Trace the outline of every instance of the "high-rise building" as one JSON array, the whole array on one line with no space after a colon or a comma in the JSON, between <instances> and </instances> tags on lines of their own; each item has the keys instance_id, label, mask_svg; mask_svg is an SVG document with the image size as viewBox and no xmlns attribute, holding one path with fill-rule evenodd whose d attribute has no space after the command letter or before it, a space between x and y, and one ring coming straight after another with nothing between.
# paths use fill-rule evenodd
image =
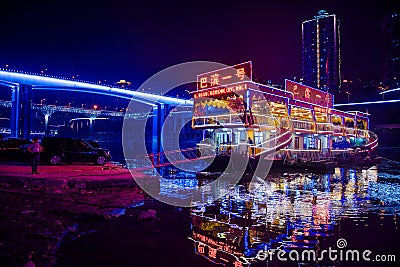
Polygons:
<instances>
[{"instance_id":1,"label":"high-rise building","mask_svg":"<svg viewBox=\"0 0 400 267\"><path fill-rule=\"evenodd\" d=\"M387 89L392 89L400 87L400 12L395 12L387 15L384 19L383 25L384 37L384 43L385 61L384 78L383 76L384 83Z\"/></svg>"},{"instance_id":2,"label":"high-rise building","mask_svg":"<svg viewBox=\"0 0 400 267\"><path fill-rule=\"evenodd\" d=\"M340 86L340 31L339 21L334 14L329 14L324 10L320 10L316 16L311 20L307 20L302 23L302 41L303 55L302 59L303 67L303 83L306 85L333 93L337 92Z\"/></svg>"}]
</instances>

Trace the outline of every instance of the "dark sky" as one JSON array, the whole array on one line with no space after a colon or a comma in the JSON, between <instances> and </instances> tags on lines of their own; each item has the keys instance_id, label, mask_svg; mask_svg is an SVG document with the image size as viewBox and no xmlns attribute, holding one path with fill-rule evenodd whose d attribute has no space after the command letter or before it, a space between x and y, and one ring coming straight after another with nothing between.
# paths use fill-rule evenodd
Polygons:
<instances>
[{"instance_id":1,"label":"dark sky","mask_svg":"<svg viewBox=\"0 0 400 267\"><path fill-rule=\"evenodd\" d=\"M329 1L287 1L283 0L269 1L200 1L186 1L182 2L166 1L76 1L65 1L3 1L0 5L0 66L8 64L13 68L35 71L48 67L48 73L70 75L79 74L82 79L94 81L106 79L113 82L123 78L132 81L136 87L146 79L162 69L178 63L199 60L217 61L226 64L235 64L252 59L255 76L260 82L268 80L282 84L285 78L301 77L301 22L312 17L321 9L336 14L341 21L342 72L344 77L349 79L380 76L383 70L382 21L385 14L400 9L400 0L362 1L343 0Z\"/></svg>"}]
</instances>

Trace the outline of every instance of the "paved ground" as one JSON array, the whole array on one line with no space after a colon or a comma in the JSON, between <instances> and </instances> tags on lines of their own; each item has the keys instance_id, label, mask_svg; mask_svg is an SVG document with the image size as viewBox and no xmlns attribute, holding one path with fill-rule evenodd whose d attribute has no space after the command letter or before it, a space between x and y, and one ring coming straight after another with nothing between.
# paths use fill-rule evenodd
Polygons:
<instances>
[{"instance_id":1,"label":"paved ground","mask_svg":"<svg viewBox=\"0 0 400 267\"><path fill-rule=\"evenodd\" d=\"M36 266L57 266L57 252L62 242L72 236L81 236L81 229L97 221L107 221L124 214L125 210L141 205L146 197L142 190L135 183L129 171L120 166L110 163L103 166L96 166L92 164L83 165L39 166L39 174L31 174L29 164L14 162L0 162L0 266L23 266L31 257ZM147 212L142 209L137 212Z\"/></svg>"},{"instance_id":2,"label":"paved ground","mask_svg":"<svg viewBox=\"0 0 400 267\"><path fill-rule=\"evenodd\" d=\"M33 186L64 186L85 188L87 186L98 186L103 187L128 185L132 183L132 177L129 171L121 166L109 163L103 166L98 166L91 164L68 164L56 166L52 166L42 165L38 167L39 174L31 174L30 167L27 163L11 162L0 162L0 183L5 184L28 187Z\"/></svg>"}]
</instances>

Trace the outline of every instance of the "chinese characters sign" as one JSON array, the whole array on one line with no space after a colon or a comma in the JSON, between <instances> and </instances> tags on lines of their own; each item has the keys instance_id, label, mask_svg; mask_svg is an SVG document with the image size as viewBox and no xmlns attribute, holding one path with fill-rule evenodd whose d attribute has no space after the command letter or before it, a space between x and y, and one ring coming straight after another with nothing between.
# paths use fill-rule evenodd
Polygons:
<instances>
[{"instance_id":1,"label":"chinese characters sign","mask_svg":"<svg viewBox=\"0 0 400 267\"><path fill-rule=\"evenodd\" d=\"M201 98L207 98L212 97L218 95L232 93L243 91L247 89L247 83L243 83L239 84L223 87L207 90L203 91L199 91L194 93L194 99Z\"/></svg>"},{"instance_id":2,"label":"chinese characters sign","mask_svg":"<svg viewBox=\"0 0 400 267\"><path fill-rule=\"evenodd\" d=\"M291 92L293 95L293 99L302 101L318 105L329 108L333 108L333 95L311 87L304 85L289 80L285 80L285 85L286 91Z\"/></svg>"},{"instance_id":3,"label":"chinese characters sign","mask_svg":"<svg viewBox=\"0 0 400 267\"><path fill-rule=\"evenodd\" d=\"M251 61L248 62L242 63L237 65L231 66L213 71L197 75L197 90L201 90L214 87L226 85L243 81L252 81L252 65Z\"/></svg>"}]
</instances>

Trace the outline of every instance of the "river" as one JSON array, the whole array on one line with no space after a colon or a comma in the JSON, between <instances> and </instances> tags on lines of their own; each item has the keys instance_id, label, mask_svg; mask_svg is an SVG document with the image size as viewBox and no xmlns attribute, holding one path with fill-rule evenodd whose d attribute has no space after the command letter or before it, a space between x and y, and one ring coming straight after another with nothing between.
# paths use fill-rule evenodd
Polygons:
<instances>
[{"instance_id":1,"label":"river","mask_svg":"<svg viewBox=\"0 0 400 267\"><path fill-rule=\"evenodd\" d=\"M275 173L256 183L243 182L228 190L221 199L213 201L206 199L196 202L191 209L170 206L148 197L144 205L136 208L142 210L151 209L157 211L157 219L138 221L135 216L137 209L126 210L126 214L110 221L87 222L82 230L91 233L63 242L59 252L59 266L258 266L377 266L396 265L400 260L398 241L400 237L399 225L400 205L400 163L390 160L384 160L380 165L366 169L336 168L334 172L319 174L307 173ZM171 175L160 179L160 197L187 197L176 189L178 184L194 188L203 184L192 176L181 175Z\"/></svg>"}]
</instances>

